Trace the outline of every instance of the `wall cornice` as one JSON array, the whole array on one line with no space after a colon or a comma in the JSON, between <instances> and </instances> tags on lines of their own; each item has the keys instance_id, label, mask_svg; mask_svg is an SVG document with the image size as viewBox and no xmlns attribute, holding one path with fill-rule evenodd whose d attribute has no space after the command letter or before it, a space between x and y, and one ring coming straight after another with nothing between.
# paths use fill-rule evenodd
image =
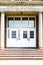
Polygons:
<instances>
[{"instance_id":1,"label":"wall cornice","mask_svg":"<svg viewBox=\"0 0 43 65\"><path fill-rule=\"evenodd\" d=\"M14 11L12 12L17 11L19 11L17 12L22 11L23 12L24 11L28 11L26 12L30 11L33 12L31 11L38 12L43 12L43 6L38 7L40 6L20 6L14 5L16 6L0 6L0 12L6 12L11 11L9 12Z\"/></svg>"},{"instance_id":2,"label":"wall cornice","mask_svg":"<svg viewBox=\"0 0 43 65\"><path fill-rule=\"evenodd\" d=\"M40 5L43 6L43 1L37 1L25 2L21 2L17 1L19 2L13 1L0 1L0 5L30 5L34 6L32 5L37 6L35 5L40 6Z\"/></svg>"}]
</instances>

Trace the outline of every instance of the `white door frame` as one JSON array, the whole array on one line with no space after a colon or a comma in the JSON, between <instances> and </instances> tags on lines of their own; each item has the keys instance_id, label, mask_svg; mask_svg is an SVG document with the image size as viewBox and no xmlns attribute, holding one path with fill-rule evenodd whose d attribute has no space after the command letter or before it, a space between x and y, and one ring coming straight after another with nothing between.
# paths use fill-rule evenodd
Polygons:
<instances>
[{"instance_id":1,"label":"white door frame","mask_svg":"<svg viewBox=\"0 0 43 65\"><path fill-rule=\"evenodd\" d=\"M27 18L31 17L35 17L35 30L36 30L36 16L7 16L7 23L8 21L8 17L29 17ZM35 32L36 32L36 31L35 31Z\"/></svg>"}]
</instances>

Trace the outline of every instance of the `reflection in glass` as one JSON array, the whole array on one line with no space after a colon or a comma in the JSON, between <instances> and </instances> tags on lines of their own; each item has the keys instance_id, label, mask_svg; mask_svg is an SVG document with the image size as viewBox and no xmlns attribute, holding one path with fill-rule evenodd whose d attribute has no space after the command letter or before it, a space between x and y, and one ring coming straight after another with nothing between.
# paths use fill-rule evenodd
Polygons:
<instances>
[{"instance_id":1,"label":"reflection in glass","mask_svg":"<svg viewBox=\"0 0 43 65\"><path fill-rule=\"evenodd\" d=\"M16 38L16 31L12 31L12 38Z\"/></svg>"},{"instance_id":2,"label":"reflection in glass","mask_svg":"<svg viewBox=\"0 0 43 65\"><path fill-rule=\"evenodd\" d=\"M11 28L15 25L14 24L13 20L9 20L8 27Z\"/></svg>"},{"instance_id":3,"label":"reflection in glass","mask_svg":"<svg viewBox=\"0 0 43 65\"><path fill-rule=\"evenodd\" d=\"M30 31L30 38L34 38L34 31Z\"/></svg>"},{"instance_id":4,"label":"reflection in glass","mask_svg":"<svg viewBox=\"0 0 43 65\"><path fill-rule=\"evenodd\" d=\"M23 20L22 23L22 27L28 27L28 21L26 20L27 21Z\"/></svg>"},{"instance_id":5,"label":"reflection in glass","mask_svg":"<svg viewBox=\"0 0 43 65\"><path fill-rule=\"evenodd\" d=\"M20 21L17 21L9 20L8 27L12 28L13 26L13 28L16 27L20 27Z\"/></svg>"},{"instance_id":6,"label":"reflection in glass","mask_svg":"<svg viewBox=\"0 0 43 65\"><path fill-rule=\"evenodd\" d=\"M20 21L16 20L14 20L14 27L20 27Z\"/></svg>"},{"instance_id":7,"label":"reflection in glass","mask_svg":"<svg viewBox=\"0 0 43 65\"><path fill-rule=\"evenodd\" d=\"M32 27L33 29L34 25L34 20L29 20L29 27Z\"/></svg>"},{"instance_id":8,"label":"reflection in glass","mask_svg":"<svg viewBox=\"0 0 43 65\"><path fill-rule=\"evenodd\" d=\"M23 31L23 38L27 38L27 31Z\"/></svg>"}]
</instances>

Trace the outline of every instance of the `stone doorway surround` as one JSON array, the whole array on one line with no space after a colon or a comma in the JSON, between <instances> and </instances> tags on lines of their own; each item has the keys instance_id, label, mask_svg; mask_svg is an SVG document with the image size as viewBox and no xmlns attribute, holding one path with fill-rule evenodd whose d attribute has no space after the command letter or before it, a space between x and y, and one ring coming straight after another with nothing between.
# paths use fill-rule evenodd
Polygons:
<instances>
[{"instance_id":1,"label":"stone doorway surround","mask_svg":"<svg viewBox=\"0 0 43 65\"><path fill-rule=\"evenodd\" d=\"M4 49L4 42L5 40L4 40L4 37L5 35L4 35L4 30L5 30L5 12L10 11L10 12L13 11L14 12L14 11L21 11L22 10L22 13L23 11L34 11L34 12L38 12L39 13L39 46L40 48L43 48L43 44L42 44L42 12L41 12L41 9L43 11L43 6L40 6L40 7L39 6L0 6L0 12L1 12L1 49ZM1 10L3 10L1 11ZM27 8L27 9L26 8ZM3 12L2 11L3 11ZM3 18L3 19L2 19Z\"/></svg>"},{"instance_id":2,"label":"stone doorway surround","mask_svg":"<svg viewBox=\"0 0 43 65\"><path fill-rule=\"evenodd\" d=\"M24 11L31 12L33 11L33 12L38 12L38 17L39 17L38 19L39 19L39 30L38 31L39 31L39 49L37 49L38 50L41 51L41 50L39 50L39 49L43 49L43 43L42 43L42 12L43 12L43 6L40 6L40 7L39 6L16 6L16 5L15 6L7 6L7 5L6 6L0 6L0 12L1 12L1 46L0 47L1 47L1 50L3 49L5 52L4 53L6 53L6 51L5 51L6 49L5 49L4 44L5 44L5 39L4 38L5 38L5 34L4 33L5 33L5 14L6 12L11 12L12 11L12 12L18 11L19 12L20 11L21 12L21 11L24 12ZM39 56L37 55L38 59L40 57L40 55L42 55L42 52L40 52L41 53ZM28 50L28 49L24 49L24 50ZM22 56L23 58L26 56L24 55L24 57ZM27 51L24 51L28 53ZM34 55L34 57L37 57ZM11 48L10 51L12 50ZM36 50L36 49L33 50L35 52L34 50ZM27 57L29 57L28 55ZM9 56L7 55L9 57ZM33 56L33 55L31 57ZM3 19L2 19L3 18ZM8 49L7 50L8 50ZM13 49L14 50L14 49ZM16 50L16 49L15 50ZM31 49L32 50L32 49ZM18 50L17 50L18 51ZM30 50L29 50L30 51ZM19 52L20 53L20 52ZM37 52L36 52L37 53ZM25 53L24 53L25 54ZM17 56L17 55L16 55ZM43 56L42 56L43 57ZM16 58L17 58L17 57Z\"/></svg>"}]
</instances>

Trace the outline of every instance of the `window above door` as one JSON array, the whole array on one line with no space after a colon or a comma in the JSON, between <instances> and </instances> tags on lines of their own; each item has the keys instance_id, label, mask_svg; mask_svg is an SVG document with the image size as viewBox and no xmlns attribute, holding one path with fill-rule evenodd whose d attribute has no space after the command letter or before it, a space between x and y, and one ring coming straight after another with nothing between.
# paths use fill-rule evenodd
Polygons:
<instances>
[{"instance_id":1,"label":"window above door","mask_svg":"<svg viewBox=\"0 0 43 65\"><path fill-rule=\"evenodd\" d=\"M30 28L34 28L35 26L35 18L29 17L29 26Z\"/></svg>"},{"instance_id":2,"label":"window above door","mask_svg":"<svg viewBox=\"0 0 43 65\"><path fill-rule=\"evenodd\" d=\"M21 17L23 16L19 17L8 17L7 21L8 23L8 27L11 28L15 28L13 27L18 28L24 27L22 28L29 28L27 27L31 28L35 28L35 17L28 17L30 16L26 17Z\"/></svg>"}]
</instances>

